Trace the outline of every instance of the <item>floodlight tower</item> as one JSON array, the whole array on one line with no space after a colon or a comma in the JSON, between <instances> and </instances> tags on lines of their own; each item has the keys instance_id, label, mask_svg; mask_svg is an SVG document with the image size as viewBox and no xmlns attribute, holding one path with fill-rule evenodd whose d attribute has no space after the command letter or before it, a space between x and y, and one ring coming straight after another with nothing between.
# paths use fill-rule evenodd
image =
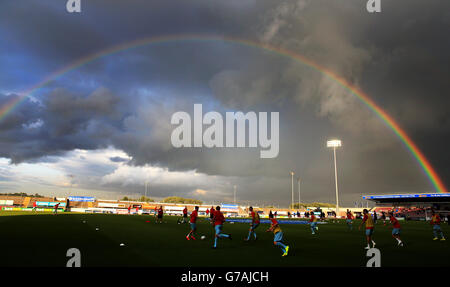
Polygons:
<instances>
[{"instance_id":1,"label":"floodlight tower","mask_svg":"<svg viewBox=\"0 0 450 287\"><path fill-rule=\"evenodd\" d=\"M236 206L236 185L234 185L234 203Z\"/></svg>"},{"instance_id":2,"label":"floodlight tower","mask_svg":"<svg viewBox=\"0 0 450 287\"><path fill-rule=\"evenodd\" d=\"M147 198L147 190L148 182L146 179L145 184L145 198Z\"/></svg>"},{"instance_id":3,"label":"floodlight tower","mask_svg":"<svg viewBox=\"0 0 450 287\"><path fill-rule=\"evenodd\" d=\"M301 181L299 176L298 179L298 193L299 197L298 202L298 208L300 209L301 198L300 195L300 185Z\"/></svg>"},{"instance_id":4,"label":"floodlight tower","mask_svg":"<svg viewBox=\"0 0 450 287\"><path fill-rule=\"evenodd\" d=\"M72 192L73 180L75 176L72 174L67 175L71 178L70 183L70 190L69 192L71 196L72 194ZM68 194L67 199L69 196Z\"/></svg>"},{"instance_id":5,"label":"floodlight tower","mask_svg":"<svg viewBox=\"0 0 450 287\"><path fill-rule=\"evenodd\" d=\"M339 212L339 205L338 186L337 172L336 155L336 149L337 147L341 147L342 145L340 140L334 139L335 140L331 140L327 141L327 147L329 148L333 148L334 167L335 175L335 179L336 199L336 216L338 216Z\"/></svg>"},{"instance_id":6,"label":"floodlight tower","mask_svg":"<svg viewBox=\"0 0 450 287\"><path fill-rule=\"evenodd\" d=\"M294 175L295 173L292 171L290 172L291 176L291 188L292 196L291 205L293 209L294 203L294 179L293 181Z\"/></svg>"}]
</instances>

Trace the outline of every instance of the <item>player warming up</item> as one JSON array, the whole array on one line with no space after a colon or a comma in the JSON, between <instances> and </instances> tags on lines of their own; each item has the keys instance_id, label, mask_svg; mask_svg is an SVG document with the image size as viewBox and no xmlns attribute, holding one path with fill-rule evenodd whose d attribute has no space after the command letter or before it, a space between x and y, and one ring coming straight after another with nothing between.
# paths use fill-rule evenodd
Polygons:
<instances>
[{"instance_id":1,"label":"player warming up","mask_svg":"<svg viewBox=\"0 0 450 287\"><path fill-rule=\"evenodd\" d=\"M441 229L440 222L441 224L441 219L439 215L434 212L434 210L432 210L432 216L430 224L433 226L433 230L434 238L433 240L439 240L438 235L440 235L441 239L441 241L445 241L444 235Z\"/></svg>"},{"instance_id":2,"label":"player warming up","mask_svg":"<svg viewBox=\"0 0 450 287\"><path fill-rule=\"evenodd\" d=\"M372 247L374 248L376 244L372 239L372 237L374 230L374 222L372 217L369 213L367 209L364 209L363 212L364 216L362 221L358 229L360 230L361 227L364 223L365 225L365 230L367 243L367 247L364 249L370 249L370 243L374 244L373 245Z\"/></svg>"},{"instance_id":3,"label":"player warming up","mask_svg":"<svg viewBox=\"0 0 450 287\"><path fill-rule=\"evenodd\" d=\"M214 217L213 219L215 231L215 235L214 244L213 248L215 249L217 246L217 242L219 238L229 238L230 240L232 239L230 234L226 234L222 233L223 225L223 224L225 221L225 219L222 213L221 211L220 213L220 206L217 206L215 211L214 212Z\"/></svg>"},{"instance_id":4,"label":"player warming up","mask_svg":"<svg viewBox=\"0 0 450 287\"><path fill-rule=\"evenodd\" d=\"M347 209L347 213L346 215L347 217L346 222L349 230L353 230L353 225L352 225L354 217L351 211Z\"/></svg>"},{"instance_id":5,"label":"player warming up","mask_svg":"<svg viewBox=\"0 0 450 287\"><path fill-rule=\"evenodd\" d=\"M180 217L177 221L178 224L185 223L187 223L188 210L186 206L183 210L183 215L181 219Z\"/></svg>"},{"instance_id":6,"label":"player warming up","mask_svg":"<svg viewBox=\"0 0 450 287\"><path fill-rule=\"evenodd\" d=\"M54 214L56 215L58 212L58 210L60 203L57 203L54 207Z\"/></svg>"},{"instance_id":7,"label":"player warming up","mask_svg":"<svg viewBox=\"0 0 450 287\"><path fill-rule=\"evenodd\" d=\"M186 237L187 240L190 240L191 237L194 241L195 240L197 239L193 236L196 235L196 219L197 221L199 207L197 206L195 206L195 208L193 212L191 213L190 218L190 226L191 230L190 231Z\"/></svg>"},{"instance_id":8,"label":"player warming up","mask_svg":"<svg viewBox=\"0 0 450 287\"><path fill-rule=\"evenodd\" d=\"M209 213L210 219L210 221L213 226L214 226L214 213L215 211L213 207L212 206Z\"/></svg>"},{"instance_id":9,"label":"player warming up","mask_svg":"<svg viewBox=\"0 0 450 287\"><path fill-rule=\"evenodd\" d=\"M398 244L398 246L403 246L403 243L400 238L401 227L398 220L395 217L392 211L389 212L390 220L390 221L392 225L392 234L393 238L397 240Z\"/></svg>"},{"instance_id":10,"label":"player warming up","mask_svg":"<svg viewBox=\"0 0 450 287\"><path fill-rule=\"evenodd\" d=\"M187 222L188 210L186 206L183 211L183 218L182 223L186 223Z\"/></svg>"},{"instance_id":11,"label":"player warming up","mask_svg":"<svg viewBox=\"0 0 450 287\"><path fill-rule=\"evenodd\" d=\"M318 230L317 225L317 219L314 213L315 212L311 212L311 216L310 220L309 220L312 233L314 235L316 230Z\"/></svg>"},{"instance_id":12,"label":"player warming up","mask_svg":"<svg viewBox=\"0 0 450 287\"><path fill-rule=\"evenodd\" d=\"M246 241L250 241L252 233L253 233L255 241L256 239L257 241L257 236L255 230L260 224L260 217L258 213L254 211L252 206L250 206L249 209L252 220L249 231L248 236L245 240Z\"/></svg>"},{"instance_id":13,"label":"player warming up","mask_svg":"<svg viewBox=\"0 0 450 287\"><path fill-rule=\"evenodd\" d=\"M163 208L161 205L157 212L157 216L156 223L158 223L158 222L162 224L163 216Z\"/></svg>"},{"instance_id":14,"label":"player warming up","mask_svg":"<svg viewBox=\"0 0 450 287\"><path fill-rule=\"evenodd\" d=\"M283 243L283 233L277 221L274 217L273 214L269 214L269 217L271 221L271 225L269 229L266 230L266 232L273 232L274 234L274 239L273 241L275 246L277 246L281 249L283 253L282 256L287 256L288 254L289 246Z\"/></svg>"},{"instance_id":15,"label":"player warming up","mask_svg":"<svg viewBox=\"0 0 450 287\"><path fill-rule=\"evenodd\" d=\"M386 215L384 211L382 213L381 219L383 220L383 224L386 225Z\"/></svg>"}]
</instances>

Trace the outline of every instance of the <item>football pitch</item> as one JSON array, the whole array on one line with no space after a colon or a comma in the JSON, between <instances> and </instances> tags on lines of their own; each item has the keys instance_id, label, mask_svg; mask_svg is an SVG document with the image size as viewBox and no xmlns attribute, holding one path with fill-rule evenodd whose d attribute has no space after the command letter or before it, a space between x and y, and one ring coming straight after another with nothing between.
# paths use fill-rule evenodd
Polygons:
<instances>
[{"instance_id":1,"label":"football pitch","mask_svg":"<svg viewBox=\"0 0 450 287\"><path fill-rule=\"evenodd\" d=\"M81 253L81 267L113 266L118 267L127 266L146 267L157 266L172 267L217 267L221 266L236 267L298 267L302 266L325 267L365 266L367 261L363 228L359 231L360 220L355 220L353 231L348 230L345 222L320 224L316 235L312 235L308 224L282 224L281 228L290 247L288 256L282 257L282 251L273 245L273 235L264 231L270 226L262 223L257 229L258 240L249 242L243 240L248 234L249 223L226 223L222 232L232 234L232 240L220 239L217 249L212 249L214 234L213 228L205 218L198 218L197 241L187 241L185 237L189 230L189 224L177 224L178 217L165 215L163 224L155 224L155 217L147 215L124 215L61 213L56 215L41 213L33 214L22 212L0 212L0 240L2 247L1 266L45 266L64 267L69 259L66 255L68 248L78 248ZM391 228L379 221L375 226L374 239L381 254L381 267L406 266L450 266L450 252L449 241L433 241L432 229L428 222L402 222L402 239L405 243L405 247L398 247L396 242L391 236ZM445 222L441 228L447 237L450 233L450 227ZM206 240L200 240L200 235L206 235Z\"/></svg>"}]
</instances>

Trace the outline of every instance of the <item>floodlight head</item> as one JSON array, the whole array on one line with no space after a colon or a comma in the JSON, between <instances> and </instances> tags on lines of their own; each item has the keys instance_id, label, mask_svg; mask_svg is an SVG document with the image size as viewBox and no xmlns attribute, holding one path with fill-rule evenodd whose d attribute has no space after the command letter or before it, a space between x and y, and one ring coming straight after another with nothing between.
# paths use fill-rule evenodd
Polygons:
<instances>
[{"instance_id":1,"label":"floodlight head","mask_svg":"<svg viewBox=\"0 0 450 287\"><path fill-rule=\"evenodd\" d=\"M342 145L340 140L336 140L338 139L334 140L331 140L327 141L327 147L340 147Z\"/></svg>"},{"instance_id":2,"label":"floodlight head","mask_svg":"<svg viewBox=\"0 0 450 287\"><path fill-rule=\"evenodd\" d=\"M292 170L290 173L293 177L294 173Z\"/></svg>"}]
</instances>

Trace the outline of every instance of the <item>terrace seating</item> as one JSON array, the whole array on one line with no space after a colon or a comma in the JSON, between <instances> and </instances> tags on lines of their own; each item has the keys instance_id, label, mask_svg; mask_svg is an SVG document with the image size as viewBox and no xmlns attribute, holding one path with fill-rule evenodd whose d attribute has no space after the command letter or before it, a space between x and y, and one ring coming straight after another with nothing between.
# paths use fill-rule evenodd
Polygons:
<instances>
[{"instance_id":1,"label":"terrace seating","mask_svg":"<svg viewBox=\"0 0 450 287\"><path fill-rule=\"evenodd\" d=\"M86 209L90 207L88 203L89 202L83 202L71 201L70 203L70 207L75 208L86 208Z\"/></svg>"},{"instance_id":2,"label":"terrace seating","mask_svg":"<svg viewBox=\"0 0 450 287\"><path fill-rule=\"evenodd\" d=\"M26 208L30 202L31 201L31 197L25 197L22 203L22 206Z\"/></svg>"}]
</instances>

